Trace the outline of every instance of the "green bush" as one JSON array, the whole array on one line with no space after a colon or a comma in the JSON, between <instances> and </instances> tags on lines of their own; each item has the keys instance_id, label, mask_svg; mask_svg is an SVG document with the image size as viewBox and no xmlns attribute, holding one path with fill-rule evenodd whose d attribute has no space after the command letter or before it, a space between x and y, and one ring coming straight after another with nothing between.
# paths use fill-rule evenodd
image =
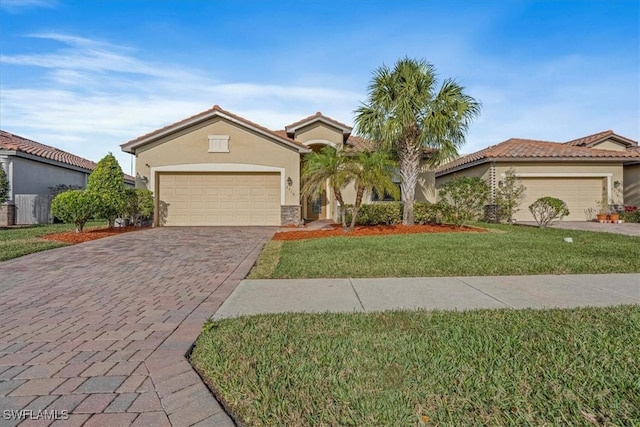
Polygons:
<instances>
[{"instance_id":1,"label":"green bush","mask_svg":"<svg viewBox=\"0 0 640 427\"><path fill-rule=\"evenodd\" d=\"M446 212L445 221L453 223L458 226L463 226L466 222L477 220L481 213L483 207L488 199L490 189L487 183L482 179L478 177L472 177L460 176L451 179L441 187L439 194L442 199L441 203L446 207L445 212Z\"/></svg>"},{"instance_id":2,"label":"green bush","mask_svg":"<svg viewBox=\"0 0 640 427\"><path fill-rule=\"evenodd\" d=\"M620 212L620 219L624 220L625 222L634 223L640 223L640 209L636 209L638 210L630 211Z\"/></svg>"},{"instance_id":3,"label":"green bush","mask_svg":"<svg viewBox=\"0 0 640 427\"><path fill-rule=\"evenodd\" d=\"M97 194L82 190L70 190L57 195L52 201L51 210L54 215L65 223L73 223L76 227L76 233L82 232L86 223L92 216L100 202L100 198Z\"/></svg>"},{"instance_id":4,"label":"green bush","mask_svg":"<svg viewBox=\"0 0 640 427\"><path fill-rule=\"evenodd\" d=\"M398 202L382 202L384 203L365 204L360 207L356 220L356 225L375 225L386 224L384 225L398 224L402 222L402 205ZM346 205L346 222L350 223L352 216L351 209L353 205Z\"/></svg>"},{"instance_id":5,"label":"green bush","mask_svg":"<svg viewBox=\"0 0 640 427\"><path fill-rule=\"evenodd\" d=\"M551 197L541 197L529 206L529 210L540 227L545 227L562 218L570 214L565 202L559 199Z\"/></svg>"},{"instance_id":6,"label":"green bush","mask_svg":"<svg viewBox=\"0 0 640 427\"><path fill-rule=\"evenodd\" d=\"M438 224L442 223L447 215L447 208L445 204L441 202L435 203L430 203L414 202L414 221L419 224Z\"/></svg>"},{"instance_id":7,"label":"green bush","mask_svg":"<svg viewBox=\"0 0 640 427\"><path fill-rule=\"evenodd\" d=\"M110 153L99 161L96 167L89 176L87 187L87 191L97 194L99 197L99 202L96 206L95 215L108 220L109 227L113 227L115 220L125 212L127 207L127 198L123 178L124 176L122 170L115 157Z\"/></svg>"},{"instance_id":8,"label":"green bush","mask_svg":"<svg viewBox=\"0 0 640 427\"><path fill-rule=\"evenodd\" d=\"M10 189L10 185L4 169L0 166L0 204L4 203L8 198L9 193Z\"/></svg>"},{"instance_id":9,"label":"green bush","mask_svg":"<svg viewBox=\"0 0 640 427\"><path fill-rule=\"evenodd\" d=\"M134 189L130 188L126 190L126 199L127 203L126 208L126 214L131 220L134 225L140 223L142 220L151 218L153 216L154 206L154 201L153 194L150 190L142 189Z\"/></svg>"}]
</instances>

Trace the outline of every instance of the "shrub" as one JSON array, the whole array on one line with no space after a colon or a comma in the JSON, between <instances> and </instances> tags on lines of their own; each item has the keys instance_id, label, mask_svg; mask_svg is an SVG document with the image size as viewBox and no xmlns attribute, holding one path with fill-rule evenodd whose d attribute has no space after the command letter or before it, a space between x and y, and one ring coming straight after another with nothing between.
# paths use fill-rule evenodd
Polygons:
<instances>
[{"instance_id":1,"label":"shrub","mask_svg":"<svg viewBox=\"0 0 640 427\"><path fill-rule=\"evenodd\" d=\"M82 232L86 223L92 216L100 202L99 196L94 193L82 190L71 190L62 193L54 197L51 207L52 213L58 218L64 222L69 223L73 223L76 227L76 233Z\"/></svg>"},{"instance_id":2,"label":"shrub","mask_svg":"<svg viewBox=\"0 0 640 427\"><path fill-rule=\"evenodd\" d=\"M442 186L439 193L446 211L446 220L460 226L464 225L468 221L472 221L477 219L488 198L490 189L487 183L482 179L478 177L463 177L455 177Z\"/></svg>"},{"instance_id":3,"label":"shrub","mask_svg":"<svg viewBox=\"0 0 640 427\"><path fill-rule=\"evenodd\" d=\"M10 185L4 169L0 166L0 204L5 203L8 198L9 193L10 189Z\"/></svg>"},{"instance_id":4,"label":"shrub","mask_svg":"<svg viewBox=\"0 0 640 427\"><path fill-rule=\"evenodd\" d=\"M64 192L72 190L81 190L82 188L81 186L75 185L58 184L58 185L53 186L48 188L52 195L57 195Z\"/></svg>"},{"instance_id":5,"label":"shrub","mask_svg":"<svg viewBox=\"0 0 640 427\"><path fill-rule=\"evenodd\" d=\"M126 201L127 199L126 215L131 218L131 220L134 225L139 223L144 219L148 219L152 217L154 209L154 203L153 194L150 190L142 189L126 189Z\"/></svg>"},{"instance_id":6,"label":"shrub","mask_svg":"<svg viewBox=\"0 0 640 427\"><path fill-rule=\"evenodd\" d=\"M398 202L383 202L385 203L365 204L360 207L356 220L356 225L377 225L384 224L388 225L393 224L398 224L402 222L402 205ZM348 224L351 220L352 214L352 205L346 205L346 221Z\"/></svg>"},{"instance_id":7,"label":"shrub","mask_svg":"<svg viewBox=\"0 0 640 427\"><path fill-rule=\"evenodd\" d=\"M123 179L124 175L115 157L110 153L98 162L96 167L90 175L88 180L87 191L97 194L99 197L99 202L96 207L95 215L108 220L109 227L113 227L116 218L122 215L127 207L127 202L125 188Z\"/></svg>"},{"instance_id":8,"label":"shrub","mask_svg":"<svg viewBox=\"0 0 640 427\"><path fill-rule=\"evenodd\" d=\"M551 197L541 197L529 206L529 210L540 227L545 227L562 218L570 214L565 202L559 199Z\"/></svg>"},{"instance_id":9,"label":"shrub","mask_svg":"<svg viewBox=\"0 0 640 427\"><path fill-rule=\"evenodd\" d=\"M505 178L498 183L495 202L500 207L499 216L501 218L505 218L508 223L513 223L513 217L519 210L518 208L524 199L525 195L526 187L522 185L520 179L517 177L514 168L509 168L505 174Z\"/></svg>"},{"instance_id":10,"label":"shrub","mask_svg":"<svg viewBox=\"0 0 640 427\"><path fill-rule=\"evenodd\" d=\"M416 223L423 224L432 223L438 224L442 223L444 219L447 215L447 210L445 205L441 202L435 203L426 203L414 202L414 219Z\"/></svg>"},{"instance_id":11,"label":"shrub","mask_svg":"<svg viewBox=\"0 0 640 427\"><path fill-rule=\"evenodd\" d=\"M634 206L630 206L626 205L625 208L624 212L620 212L620 218L624 220L625 222L636 223L640 223L640 209Z\"/></svg>"}]
</instances>

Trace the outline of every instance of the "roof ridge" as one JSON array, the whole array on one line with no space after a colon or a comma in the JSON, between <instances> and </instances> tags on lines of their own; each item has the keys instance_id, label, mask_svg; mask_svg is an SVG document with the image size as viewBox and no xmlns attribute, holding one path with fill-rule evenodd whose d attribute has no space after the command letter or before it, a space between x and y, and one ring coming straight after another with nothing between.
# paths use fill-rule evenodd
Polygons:
<instances>
[{"instance_id":1,"label":"roof ridge","mask_svg":"<svg viewBox=\"0 0 640 427\"><path fill-rule=\"evenodd\" d=\"M18 151L39 157L52 160L89 170L93 170L97 165L97 163L74 154L60 149L4 130L0 130L0 145L12 150Z\"/></svg>"},{"instance_id":2,"label":"roof ridge","mask_svg":"<svg viewBox=\"0 0 640 427\"><path fill-rule=\"evenodd\" d=\"M296 127L308 121L319 118L322 118L336 125L344 130L349 129L350 133L353 127L339 121L323 114L322 112L318 111L316 113L299 120L295 122L285 126L285 130L289 133L288 128Z\"/></svg>"}]
</instances>

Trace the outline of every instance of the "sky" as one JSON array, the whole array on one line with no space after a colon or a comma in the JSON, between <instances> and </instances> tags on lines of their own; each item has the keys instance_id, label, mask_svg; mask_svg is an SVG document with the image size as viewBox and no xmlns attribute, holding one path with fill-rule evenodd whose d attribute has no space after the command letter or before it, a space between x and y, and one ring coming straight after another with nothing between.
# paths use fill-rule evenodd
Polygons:
<instances>
[{"instance_id":1,"label":"sky","mask_svg":"<svg viewBox=\"0 0 640 427\"><path fill-rule=\"evenodd\" d=\"M637 141L640 137L640 3L636 0L562 0L438 1L318 0L314 1L134 0L0 0L0 129L97 161L111 151L127 174L132 172L132 155L121 152L119 144L217 105L227 110L274 130L317 112L352 125L354 110L365 101L373 72L385 63L388 67L404 56L426 60L435 66L440 79L452 78L464 86L467 93L482 102L482 112L470 127L462 153L472 152L513 137L558 141L565 141L609 129Z\"/></svg>"}]
</instances>

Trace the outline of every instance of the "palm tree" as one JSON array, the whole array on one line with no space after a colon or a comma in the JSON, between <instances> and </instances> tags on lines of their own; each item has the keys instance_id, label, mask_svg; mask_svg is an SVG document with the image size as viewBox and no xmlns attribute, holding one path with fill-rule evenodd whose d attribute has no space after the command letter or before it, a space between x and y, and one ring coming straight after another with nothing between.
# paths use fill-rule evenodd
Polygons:
<instances>
[{"instance_id":1,"label":"palm tree","mask_svg":"<svg viewBox=\"0 0 640 427\"><path fill-rule=\"evenodd\" d=\"M301 194L303 198L320 196L324 190L327 182L334 193L337 200L340 205L340 213L343 229L346 228L345 206L341 190L352 181L354 176L353 169L347 156L343 151L334 148L330 146L325 146L318 152L314 152L305 156L302 174L302 185Z\"/></svg>"},{"instance_id":2,"label":"palm tree","mask_svg":"<svg viewBox=\"0 0 640 427\"><path fill-rule=\"evenodd\" d=\"M401 181L401 196L403 204L403 225L414 224L413 205L421 158L427 148L435 150L429 159L429 165L434 166L457 155L458 149L464 142L464 138L472 119L480 113L480 103L464 93L464 88L451 79L446 79L440 88L436 89L436 78L434 66L423 60L416 60L405 57L397 62L392 70L384 65L374 72L374 77L369 87L369 101L357 109L355 121L358 133L384 148L393 152L398 157Z\"/></svg>"},{"instance_id":3,"label":"palm tree","mask_svg":"<svg viewBox=\"0 0 640 427\"><path fill-rule=\"evenodd\" d=\"M366 151L360 152L351 160L355 170L355 178L356 196L349 231L353 231L355 227L356 218L362 202L364 191L370 192L375 191L381 195L386 193L397 199L399 195L398 189L392 178L397 166L397 164L386 151Z\"/></svg>"}]
</instances>

